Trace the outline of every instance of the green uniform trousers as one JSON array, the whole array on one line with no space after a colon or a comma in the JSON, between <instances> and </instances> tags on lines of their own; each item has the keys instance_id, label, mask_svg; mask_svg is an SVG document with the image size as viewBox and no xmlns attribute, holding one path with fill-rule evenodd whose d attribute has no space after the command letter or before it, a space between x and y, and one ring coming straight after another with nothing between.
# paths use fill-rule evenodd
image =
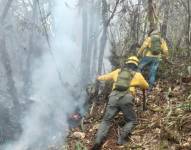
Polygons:
<instances>
[{"instance_id":1,"label":"green uniform trousers","mask_svg":"<svg viewBox=\"0 0 191 150\"><path fill-rule=\"evenodd\" d=\"M109 99L109 101L107 106L105 114L98 130L95 143L99 144L103 142L103 141L106 137L110 127L112 120L119 111L122 111L126 123L123 127L121 131L120 135L122 138L126 138L131 132L137 123L137 119L136 114L133 108L133 103L134 97L130 94L127 93L127 91L123 92L119 91L114 91L110 94Z\"/></svg>"}]
</instances>

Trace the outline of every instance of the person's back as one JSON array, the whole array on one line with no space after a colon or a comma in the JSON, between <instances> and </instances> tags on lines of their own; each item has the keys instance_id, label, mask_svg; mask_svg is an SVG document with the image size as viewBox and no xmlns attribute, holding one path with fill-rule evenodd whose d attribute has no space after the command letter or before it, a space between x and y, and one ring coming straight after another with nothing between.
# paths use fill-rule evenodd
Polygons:
<instances>
[{"instance_id":1,"label":"person's back","mask_svg":"<svg viewBox=\"0 0 191 150\"><path fill-rule=\"evenodd\" d=\"M165 57L169 56L168 55L168 49L166 41L161 37L160 32L161 31L155 30L147 37L146 38L143 43L140 49L139 50L137 55L140 56L146 57L144 56L151 57L160 57L162 55Z\"/></svg>"},{"instance_id":2,"label":"person's back","mask_svg":"<svg viewBox=\"0 0 191 150\"><path fill-rule=\"evenodd\" d=\"M161 53L162 49L161 47L162 41L161 37L158 35L152 35L151 38L151 43L150 48L147 48L151 51L152 55L159 55Z\"/></svg>"},{"instance_id":3,"label":"person's back","mask_svg":"<svg viewBox=\"0 0 191 150\"><path fill-rule=\"evenodd\" d=\"M149 84L151 88L154 84L156 79L156 74L160 63L161 57L166 59L168 56L168 49L167 45L165 41L161 36L159 31L158 30L154 30L145 40L142 45L138 52L137 56L142 56L142 58L139 65L139 70L142 72L144 68L149 67Z\"/></svg>"},{"instance_id":4,"label":"person's back","mask_svg":"<svg viewBox=\"0 0 191 150\"><path fill-rule=\"evenodd\" d=\"M113 85L113 89L112 92L109 97L109 101L102 121L97 133L95 143L92 149L93 150L98 150L100 149L107 134L112 120L119 111L122 111L125 119L126 123L120 131L120 135L118 139L118 144L124 144L126 141L126 137L131 133L137 122L136 121L136 114L133 108L133 101L135 93L135 87L139 87L144 89L148 88L148 84L145 80L141 73L137 72L138 60L135 56L129 58L126 64L120 69L116 69L116 70L112 72L98 77L97 79L100 80L112 80L114 81Z\"/></svg>"}]
</instances>

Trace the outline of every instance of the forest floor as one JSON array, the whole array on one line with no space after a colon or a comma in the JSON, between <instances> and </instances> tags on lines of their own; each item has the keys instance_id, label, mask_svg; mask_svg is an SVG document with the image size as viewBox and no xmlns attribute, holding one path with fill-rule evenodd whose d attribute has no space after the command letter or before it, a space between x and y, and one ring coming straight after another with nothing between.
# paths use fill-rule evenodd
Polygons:
<instances>
[{"instance_id":1,"label":"forest floor","mask_svg":"<svg viewBox=\"0 0 191 150\"><path fill-rule=\"evenodd\" d=\"M159 75L161 75L157 82L156 86L152 92L146 94L147 104L147 110L145 111L142 110L142 92L139 90L135 99L135 109L137 114L138 120L138 124L134 130L127 144L123 146L119 146L116 144L118 136L118 131L120 126L124 124L124 120L122 115L120 112L114 119L110 130L107 138L105 142L102 147L103 150L191 150L191 78L186 72L184 64L189 64L183 61L181 65L177 59L177 64L175 60L173 65L167 65L163 64L161 67L163 71L159 70ZM70 133L68 137L68 150L89 150L92 146L94 142L96 133L104 113L105 108L107 100L99 100L94 104L93 111L91 109L83 120L81 126L71 129ZM92 111L91 114L89 112Z\"/></svg>"}]
</instances>

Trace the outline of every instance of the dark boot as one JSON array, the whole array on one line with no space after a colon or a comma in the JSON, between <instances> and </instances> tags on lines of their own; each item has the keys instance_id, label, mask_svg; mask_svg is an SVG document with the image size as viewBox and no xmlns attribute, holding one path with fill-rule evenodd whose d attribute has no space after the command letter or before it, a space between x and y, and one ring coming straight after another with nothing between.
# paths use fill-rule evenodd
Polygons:
<instances>
[{"instance_id":1,"label":"dark boot","mask_svg":"<svg viewBox=\"0 0 191 150\"><path fill-rule=\"evenodd\" d=\"M124 138L124 137L120 135L118 138L117 144L119 145L123 145L127 143L126 138Z\"/></svg>"},{"instance_id":2,"label":"dark boot","mask_svg":"<svg viewBox=\"0 0 191 150\"><path fill-rule=\"evenodd\" d=\"M130 133L126 136L122 135L119 135L117 143L119 145L124 145L131 139L129 138L131 134Z\"/></svg>"},{"instance_id":3,"label":"dark boot","mask_svg":"<svg viewBox=\"0 0 191 150\"><path fill-rule=\"evenodd\" d=\"M101 150L102 145L100 144L96 144L98 143L94 144L92 148L89 150Z\"/></svg>"}]
</instances>

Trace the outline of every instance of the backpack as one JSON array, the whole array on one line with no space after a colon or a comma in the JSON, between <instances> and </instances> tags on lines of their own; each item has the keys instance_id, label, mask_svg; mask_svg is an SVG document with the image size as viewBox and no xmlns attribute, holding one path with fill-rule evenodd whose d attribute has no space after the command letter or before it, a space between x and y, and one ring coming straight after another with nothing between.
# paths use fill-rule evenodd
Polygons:
<instances>
[{"instance_id":1,"label":"backpack","mask_svg":"<svg viewBox=\"0 0 191 150\"><path fill-rule=\"evenodd\" d=\"M161 39L159 35L152 35L151 38L151 47L147 50L152 51L150 52L154 55L159 55L161 51L161 43L162 45Z\"/></svg>"},{"instance_id":2,"label":"backpack","mask_svg":"<svg viewBox=\"0 0 191 150\"><path fill-rule=\"evenodd\" d=\"M115 83L115 90L122 91L126 91L129 87L130 82L132 78L132 76L128 70L126 69L122 70L121 70L118 75L117 80Z\"/></svg>"}]
</instances>

